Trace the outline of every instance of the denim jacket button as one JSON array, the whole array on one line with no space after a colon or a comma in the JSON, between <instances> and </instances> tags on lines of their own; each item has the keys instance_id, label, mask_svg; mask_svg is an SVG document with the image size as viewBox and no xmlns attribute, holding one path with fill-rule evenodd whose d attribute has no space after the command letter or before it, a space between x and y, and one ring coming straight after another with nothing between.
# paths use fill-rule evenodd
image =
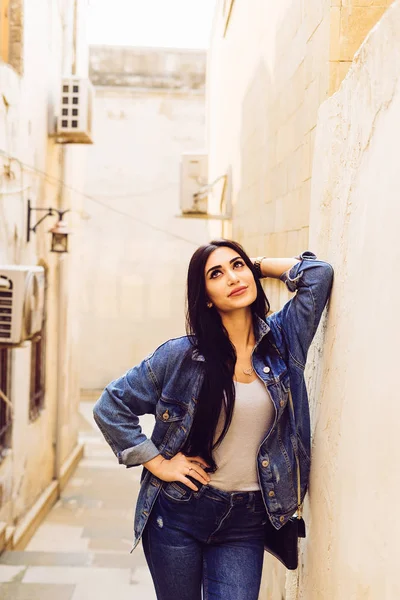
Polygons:
<instances>
[{"instance_id":1,"label":"denim jacket button","mask_svg":"<svg viewBox=\"0 0 400 600\"><path fill-rule=\"evenodd\" d=\"M275 496L275 492L271 490L268 494L270 496L268 497L273 497Z\"/></svg>"},{"instance_id":2,"label":"denim jacket button","mask_svg":"<svg viewBox=\"0 0 400 600\"><path fill-rule=\"evenodd\" d=\"M267 467L269 465L269 461L268 459L264 459L262 462L262 466L265 467Z\"/></svg>"},{"instance_id":3,"label":"denim jacket button","mask_svg":"<svg viewBox=\"0 0 400 600\"><path fill-rule=\"evenodd\" d=\"M163 414L162 416L163 420L168 420L169 418L169 413L167 409Z\"/></svg>"},{"instance_id":4,"label":"denim jacket button","mask_svg":"<svg viewBox=\"0 0 400 600\"><path fill-rule=\"evenodd\" d=\"M263 372L265 373L269 373L270 371L270 367L267 366L263 368Z\"/></svg>"}]
</instances>

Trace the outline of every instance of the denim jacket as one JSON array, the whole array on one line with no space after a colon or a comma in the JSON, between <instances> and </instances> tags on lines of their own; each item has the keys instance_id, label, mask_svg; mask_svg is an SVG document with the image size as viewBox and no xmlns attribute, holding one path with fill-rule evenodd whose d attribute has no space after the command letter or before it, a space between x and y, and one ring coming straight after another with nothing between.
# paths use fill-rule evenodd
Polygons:
<instances>
[{"instance_id":1,"label":"denim jacket","mask_svg":"<svg viewBox=\"0 0 400 600\"><path fill-rule=\"evenodd\" d=\"M310 418L304 371L308 351L330 293L333 279L333 269L329 263L318 260L313 252L305 251L298 257L300 261L280 277L289 290L296 293L281 309L264 319L256 317L255 330L256 343L252 355L252 364L256 374L264 383L270 394L275 410L274 424L260 445L256 456L259 484L270 521L277 530L297 511L297 485L296 452L299 458L301 499L306 495L310 468ZM191 427L204 375L204 358L195 348L188 336L167 340L140 363L107 385L93 409L94 418L104 437L121 463L129 467L138 466L160 454L168 460L182 449ZM163 482L143 466L140 490L136 506L132 552L138 543ZM148 413L155 415L155 425L150 439L143 433L139 423L139 416ZM296 422L295 426L288 401L290 387L292 395ZM258 344L267 336L267 351L257 352ZM183 360L188 352L191 360Z\"/></svg>"}]
</instances>

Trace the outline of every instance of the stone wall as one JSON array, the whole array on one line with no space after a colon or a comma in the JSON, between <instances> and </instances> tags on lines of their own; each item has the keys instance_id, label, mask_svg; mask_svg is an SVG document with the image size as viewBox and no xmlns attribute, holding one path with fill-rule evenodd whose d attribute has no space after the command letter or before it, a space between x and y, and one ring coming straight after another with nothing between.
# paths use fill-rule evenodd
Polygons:
<instances>
[{"instance_id":1,"label":"stone wall","mask_svg":"<svg viewBox=\"0 0 400 600\"><path fill-rule=\"evenodd\" d=\"M394 389L390 374L396 371L399 324L396 301L398 290L396 272L400 257L398 238L400 184L398 174L400 95L400 4L397 0L390 8L362 45L340 90L321 107L317 127L310 219L310 241L318 254L327 258L335 267L335 279L325 330L315 346L308 370L313 421L312 471L306 515L309 525L309 535L303 544L298 598L303 600L361 598L390 600L400 596L396 557L400 526L391 506L400 489L399 461L400 451L396 440L399 415L398 394Z\"/></svg>"},{"instance_id":2,"label":"stone wall","mask_svg":"<svg viewBox=\"0 0 400 600\"><path fill-rule=\"evenodd\" d=\"M303 2L288 0L273 4L258 0L234 0L227 29L222 0L217 2L209 61L207 97L208 144L210 156L210 180L214 179L231 167L233 192L233 221L222 229L223 233L240 241L251 255L294 256L309 246L309 218L312 162L314 151L317 116L320 104L336 90L346 73L355 51L389 4L387 0L377 2L358 0L307 0ZM289 296L279 283L268 282L266 288L274 310ZM212 224L212 233L219 231L220 225Z\"/></svg>"},{"instance_id":3,"label":"stone wall","mask_svg":"<svg viewBox=\"0 0 400 600\"><path fill-rule=\"evenodd\" d=\"M127 86L131 88L182 90L200 90L204 92L205 80L206 54L202 52L190 50L162 50L155 48L146 48L103 46L92 46L90 54L90 79L97 86Z\"/></svg>"},{"instance_id":4,"label":"stone wall","mask_svg":"<svg viewBox=\"0 0 400 600\"><path fill-rule=\"evenodd\" d=\"M135 364L166 339L184 334L184 303L187 265L196 247L209 239L206 221L179 218L180 161L182 152L203 150L205 145L204 91L193 82L199 76L204 83L205 54L182 51L109 48L93 47L90 53L91 71L102 84L97 86L94 115L96 143L89 151L85 190L90 199L85 199L85 211L89 217L85 222L82 261L84 272L80 309L82 388L101 388ZM179 78L193 83L176 86ZM124 85L121 85L121 72L125 72ZM110 80L114 85L103 85Z\"/></svg>"},{"instance_id":5,"label":"stone wall","mask_svg":"<svg viewBox=\"0 0 400 600\"><path fill-rule=\"evenodd\" d=\"M17 42L16 26L23 30L20 63L0 64L0 264L5 265L44 265L47 273L45 394L43 410L34 419L29 416L31 353L31 341L10 350L12 369L11 399L14 415L10 449L0 464L0 521L12 526L17 524L51 483L59 477L61 467L77 448L79 387L78 338L76 303L80 302L79 265L79 230L81 222L81 196L67 190L63 183L77 190L82 189L82 172L85 167L85 148L72 145L66 148L56 143L49 135L49 118L60 98L61 78L70 62L72 36L71 31L73 2L54 3L10 2L10 18L12 43ZM66 216L71 229L70 254L62 256L50 252L51 237L48 231L57 222L54 217L42 222L28 244L26 237L28 198L34 207L69 208L73 211ZM78 54L81 59L85 52L83 38L78 34ZM87 76L87 68L83 61L77 74ZM32 215L33 225L44 215L36 212ZM79 2L80 17L84 16L85 5ZM58 359L61 351L64 358L60 371Z\"/></svg>"}]
</instances>

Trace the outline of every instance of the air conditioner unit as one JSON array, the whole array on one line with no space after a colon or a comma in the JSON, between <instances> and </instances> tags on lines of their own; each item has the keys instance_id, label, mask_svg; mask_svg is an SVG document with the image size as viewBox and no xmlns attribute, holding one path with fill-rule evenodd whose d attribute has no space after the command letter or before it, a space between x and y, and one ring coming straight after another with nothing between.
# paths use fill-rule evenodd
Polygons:
<instances>
[{"instance_id":1,"label":"air conditioner unit","mask_svg":"<svg viewBox=\"0 0 400 600\"><path fill-rule=\"evenodd\" d=\"M55 136L58 143L82 143L89 144L93 143L92 128L93 101L94 97L94 88L89 79L74 77L62 78L61 97L58 113Z\"/></svg>"},{"instance_id":2,"label":"air conditioner unit","mask_svg":"<svg viewBox=\"0 0 400 600\"><path fill-rule=\"evenodd\" d=\"M201 188L206 188L208 180L208 157L207 153L183 153L181 159L180 202L180 206L182 214L207 214L208 208L208 195L206 191Z\"/></svg>"},{"instance_id":3,"label":"air conditioner unit","mask_svg":"<svg viewBox=\"0 0 400 600\"><path fill-rule=\"evenodd\" d=\"M0 266L0 344L19 344L41 330L44 316L44 305L45 275L44 268L39 266L22 266L12 265L10 266Z\"/></svg>"}]
</instances>

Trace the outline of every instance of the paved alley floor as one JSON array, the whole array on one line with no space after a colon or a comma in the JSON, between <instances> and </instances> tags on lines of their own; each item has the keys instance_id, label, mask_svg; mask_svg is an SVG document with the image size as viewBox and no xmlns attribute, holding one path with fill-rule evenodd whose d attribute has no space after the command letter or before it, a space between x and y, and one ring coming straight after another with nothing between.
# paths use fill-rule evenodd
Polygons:
<instances>
[{"instance_id":1,"label":"paved alley floor","mask_svg":"<svg viewBox=\"0 0 400 600\"><path fill-rule=\"evenodd\" d=\"M85 454L59 499L24 550L3 553L0 557L0 599L6 600L155 600L153 586L140 543L131 555L134 507L139 486L140 468L127 469L117 463L117 459L103 439L92 419L92 402L81 402L81 440L85 445ZM153 424L149 421L149 430Z\"/></svg>"}]
</instances>

